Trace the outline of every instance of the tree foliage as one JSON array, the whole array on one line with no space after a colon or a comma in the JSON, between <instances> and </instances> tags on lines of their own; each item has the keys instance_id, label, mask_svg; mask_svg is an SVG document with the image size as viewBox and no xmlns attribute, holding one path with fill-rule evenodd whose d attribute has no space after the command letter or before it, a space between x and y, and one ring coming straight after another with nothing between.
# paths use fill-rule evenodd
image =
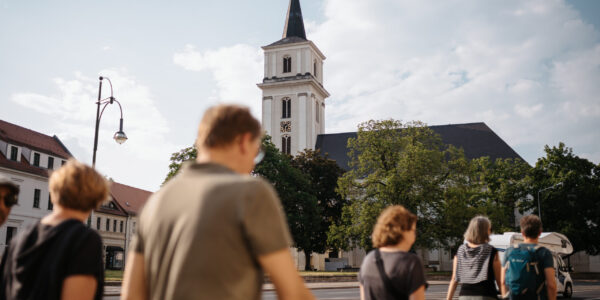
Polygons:
<instances>
[{"instance_id":1,"label":"tree foliage","mask_svg":"<svg viewBox=\"0 0 600 300\"><path fill-rule=\"evenodd\" d=\"M372 229L381 210L390 205L401 204L419 216L416 247L445 247L454 248L463 241L463 234L471 217L480 214L488 215L498 231L515 230L514 210L519 200L525 197L528 191L526 181L529 166L520 160L500 159L493 162L488 158L468 160L462 150L450 145L445 145L434 131L421 122L402 123L396 120L370 121L359 125L357 137L348 142L351 169L338 181L338 192L350 202L344 208L340 221L331 226L328 238L330 243L345 249L356 245L370 250Z\"/></svg>"},{"instance_id":2,"label":"tree foliage","mask_svg":"<svg viewBox=\"0 0 600 300\"><path fill-rule=\"evenodd\" d=\"M574 251L584 251L592 255L600 254L600 165L596 165L588 160L574 155L572 149L567 147L563 143L559 143L558 147L545 146L545 152L546 156L538 159L536 165L531 174L531 193L534 197L529 201L524 203L522 208L538 212L538 200L539 200L544 231L555 231L565 234L570 240L574 247Z\"/></svg>"},{"instance_id":3,"label":"tree foliage","mask_svg":"<svg viewBox=\"0 0 600 300\"><path fill-rule=\"evenodd\" d=\"M186 161L191 161L196 159L197 155L197 151L195 147L188 147L172 154L170 159L169 170L168 174L163 182L163 184L176 175L179 171L182 165Z\"/></svg>"}]
</instances>

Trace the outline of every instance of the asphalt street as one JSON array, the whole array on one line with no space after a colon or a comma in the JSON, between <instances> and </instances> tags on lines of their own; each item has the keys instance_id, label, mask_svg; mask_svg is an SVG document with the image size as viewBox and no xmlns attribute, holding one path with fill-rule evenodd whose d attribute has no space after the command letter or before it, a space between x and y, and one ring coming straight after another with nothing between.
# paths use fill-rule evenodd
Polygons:
<instances>
[{"instance_id":1,"label":"asphalt street","mask_svg":"<svg viewBox=\"0 0 600 300\"><path fill-rule=\"evenodd\" d=\"M331 289L313 289L312 292L319 300L360 300L358 288L333 288ZM574 294L572 299L600 299L600 282L575 282ZM426 292L426 299L445 299L447 289L447 285L431 285ZM273 300L277 299L276 293L273 291L268 291L263 293L262 300ZM104 300L116 300L120 298L117 296L106 296ZM454 299L458 299L456 294ZM560 300L563 297L559 297Z\"/></svg>"}]
</instances>

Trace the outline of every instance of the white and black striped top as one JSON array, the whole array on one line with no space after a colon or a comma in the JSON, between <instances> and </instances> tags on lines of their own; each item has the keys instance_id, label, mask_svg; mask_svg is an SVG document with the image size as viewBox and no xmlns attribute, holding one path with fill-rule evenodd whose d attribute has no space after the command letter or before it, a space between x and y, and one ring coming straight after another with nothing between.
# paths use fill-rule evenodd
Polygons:
<instances>
[{"instance_id":1,"label":"white and black striped top","mask_svg":"<svg viewBox=\"0 0 600 300\"><path fill-rule=\"evenodd\" d=\"M457 261L456 280L460 283L473 284L488 280L488 270L491 258L491 255L493 247L486 243L474 248L469 247L466 243L459 247L456 255Z\"/></svg>"}]
</instances>

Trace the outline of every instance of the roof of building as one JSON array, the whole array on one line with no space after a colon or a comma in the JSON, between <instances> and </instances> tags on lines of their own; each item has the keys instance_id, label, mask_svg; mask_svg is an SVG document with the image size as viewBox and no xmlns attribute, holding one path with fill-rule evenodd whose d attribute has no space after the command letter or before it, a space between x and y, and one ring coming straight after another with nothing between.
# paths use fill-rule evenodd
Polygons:
<instances>
[{"instance_id":1,"label":"roof of building","mask_svg":"<svg viewBox=\"0 0 600 300\"><path fill-rule=\"evenodd\" d=\"M306 40L306 35L303 20L301 9L300 5L299 0L290 0L288 8L284 30L283 34L283 38L292 37L298 37Z\"/></svg>"},{"instance_id":2,"label":"roof of building","mask_svg":"<svg viewBox=\"0 0 600 300\"><path fill-rule=\"evenodd\" d=\"M0 151L0 167L6 168L14 170L32 174L44 177L50 177L47 169L36 167L28 163L26 158L22 155L20 161L14 161L9 159Z\"/></svg>"},{"instance_id":3,"label":"roof of building","mask_svg":"<svg viewBox=\"0 0 600 300\"><path fill-rule=\"evenodd\" d=\"M287 13L283 32L282 39L273 43L267 46L272 46L292 43L305 42L307 41L303 20L301 9L300 5L299 0L290 0Z\"/></svg>"},{"instance_id":4,"label":"roof of building","mask_svg":"<svg viewBox=\"0 0 600 300\"><path fill-rule=\"evenodd\" d=\"M13 144L27 147L33 150L49 154L66 159L67 159L73 156L56 136L49 136L23 127L1 120L0 121L0 139Z\"/></svg>"},{"instance_id":5,"label":"roof of building","mask_svg":"<svg viewBox=\"0 0 600 300\"><path fill-rule=\"evenodd\" d=\"M511 158L524 160L511 147L483 122L477 123L456 124L429 126L433 131L439 134L444 144L449 144L463 149L466 157L472 159L487 156L494 160L498 158ZM350 159L348 155L349 150L347 146L348 139L357 137L357 132L346 132L348 133L326 134L318 135L315 148L320 150L322 154L327 154L329 158L335 160L342 169L349 170L349 165Z\"/></svg>"},{"instance_id":6,"label":"roof of building","mask_svg":"<svg viewBox=\"0 0 600 300\"><path fill-rule=\"evenodd\" d=\"M128 214L137 215L141 210L148 199L152 194L152 192L111 181L111 194L119 206L125 210Z\"/></svg>"}]
</instances>

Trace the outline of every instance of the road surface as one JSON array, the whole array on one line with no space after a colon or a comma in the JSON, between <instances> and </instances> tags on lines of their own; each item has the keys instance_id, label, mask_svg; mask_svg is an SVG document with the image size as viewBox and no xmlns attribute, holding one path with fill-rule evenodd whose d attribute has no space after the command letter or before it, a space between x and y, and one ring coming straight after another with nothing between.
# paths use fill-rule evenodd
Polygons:
<instances>
[{"instance_id":1,"label":"road surface","mask_svg":"<svg viewBox=\"0 0 600 300\"><path fill-rule=\"evenodd\" d=\"M331 289L313 289L312 292L319 300L359 300L359 292L358 288L333 288ZM573 297L574 300L583 299L600 299L600 282L577 282L576 280ZM431 285L426 292L426 299L445 299L447 289L447 285ZM276 300L277 298L275 291L268 291L263 293L262 300ZM118 300L119 296L105 296L104 300ZM455 298L458 299L456 293Z\"/></svg>"}]
</instances>

